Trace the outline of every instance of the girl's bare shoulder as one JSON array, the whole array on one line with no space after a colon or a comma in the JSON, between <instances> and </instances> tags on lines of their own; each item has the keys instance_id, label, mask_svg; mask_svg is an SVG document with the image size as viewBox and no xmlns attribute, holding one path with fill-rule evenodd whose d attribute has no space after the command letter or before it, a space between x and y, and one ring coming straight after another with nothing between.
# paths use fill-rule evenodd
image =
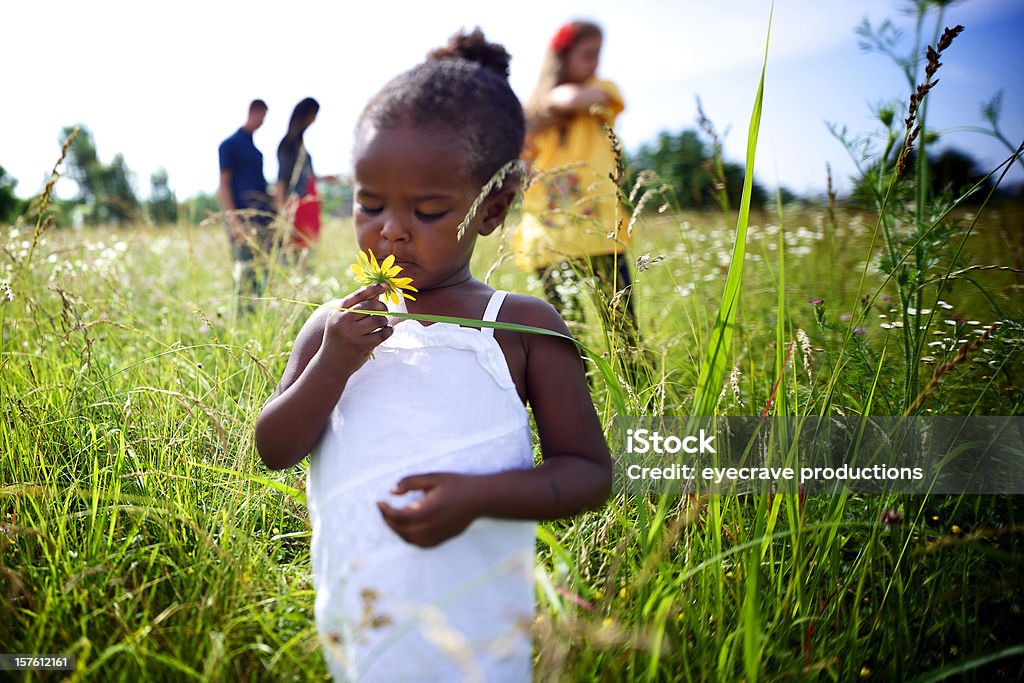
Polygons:
<instances>
[{"instance_id":1,"label":"girl's bare shoulder","mask_svg":"<svg viewBox=\"0 0 1024 683\"><path fill-rule=\"evenodd\" d=\"M502 306L498 319L503 322L532 326L553 331L568 336L569 331L564 321L551 304L541 299L528 295L509 293Z\"/></svg>"}]
</instances>

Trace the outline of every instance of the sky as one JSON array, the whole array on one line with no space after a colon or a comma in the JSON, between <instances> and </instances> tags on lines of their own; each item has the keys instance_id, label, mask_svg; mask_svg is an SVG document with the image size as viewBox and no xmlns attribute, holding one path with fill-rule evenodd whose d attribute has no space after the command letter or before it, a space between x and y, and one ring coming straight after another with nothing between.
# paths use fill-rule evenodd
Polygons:
<instances>
[{"instance_id":1,"label":"sky","mask_svg":"<svg viewBox=\"0 0 1024 683\"><path fill-rule=\"evenodd\" d=\"M783 186L802 195L823 192L828 164L839 191L848 189L856 168L852 158L826 127L829 121L858 135L880 130L872 111L884 102L905 104L911 91L901 70L887 57L860 49L855 29L865 17L875 26L888 18L904 31L903 54L912 48L913 23L904 0L777 0L773 9L770 0L590 0L518 0L498 3L475 0L435 0L431 2L229 1L125 2L110 0L5 0L0 33L0 60L4 71L0 109L0 165L19 182L15 193L24 198L40 192L58 156L61 129L83 123L91 132L102 162L122 153L142 199L150 195L150 174L163 167L179 199L217 190L217 145L243 123L250 99L266 99L271 109L254 142L264 152L266 177L276 178L276 149L295 103L310 95L321 103L320 115L305 137L318 174L349 174L353 126L364 104L389 78L414 65L459 28L480 26L491 40L503 43L512 55L511 85L522 100L532 91L547 41L564 21L589 17L604 26L605 40L598 74L618 84L628 105L616 126L627 150L634 151L658 135L696 127L696 97L724 139L725 158L742 163L770 23L763 112L754 176L767 187ZM991 170L1010 154L999 142L967 128L984 126L980 106L1003 90L1002 130L1015 144L1024 139L1024 94L1018 84L1024 60L1024 3L1019 0L964 0L947 7L942 24L967 27L944 55L938 84L929 96L928 123L941 134L939 145L964 149ZM61 180L57 194L71 197L75 188L71 180ZM926 22L926 42L932 42L936 14ZM1019 165L1006 180L1024 182Z\"/></svg>"}]
</instances>

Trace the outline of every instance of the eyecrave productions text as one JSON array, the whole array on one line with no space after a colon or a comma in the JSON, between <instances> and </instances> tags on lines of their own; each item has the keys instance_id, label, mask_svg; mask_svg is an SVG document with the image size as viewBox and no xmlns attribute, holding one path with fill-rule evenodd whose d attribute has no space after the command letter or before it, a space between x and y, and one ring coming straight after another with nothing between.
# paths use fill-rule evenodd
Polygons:
<instances>
[{"instance_id":1,"label":"eyecrave productions text","mask_svg":"<svg viewBox=\"0 0 1024 683\"><path fill-rule=\"evenodd\" d=\"M727 494L758 492L950 494L1024 494L1024 416L778 416L774 417L734 416L639 415L615 417L607 436L615 459L614 487L634 492L678 495L702 491Z\"/></svg>"},{"instance_id":2,"label":"eyecrave productions text","mask_svg":"<svg viewBox=\"0 0 1024 683\"><path fill-rule=\"evenodd\" d=\"M698 467L672 463L659 467L646 467L636 464L629 465L626 469L626 475L632 480L695 480L699 478L704 481L719 484L741 481L773 481L777 482L798 480L801 484L817 480L831 481L835 480L896 481L921 481L925 472L919 467L890 467L884 464L865 467L855 467L845 464L838 467L803 467L796 469L789 467Z\"/></svg>"}]
</instances>

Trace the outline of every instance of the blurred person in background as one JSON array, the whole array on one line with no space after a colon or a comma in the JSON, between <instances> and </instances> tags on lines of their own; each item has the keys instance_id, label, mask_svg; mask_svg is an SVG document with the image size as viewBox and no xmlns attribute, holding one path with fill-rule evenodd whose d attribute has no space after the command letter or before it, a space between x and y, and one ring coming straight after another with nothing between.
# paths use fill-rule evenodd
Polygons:
<instances>
[{"instance_id":1,"label":"blurred person in background","mask_svg":"<svg viewBox=\"0 0 1024 683\"><path fill-rule=\"evenodd\" d=\"M527 137L523 155L530 167L532 180L524 195L522 219L514 241L517 264L540 277L546 297L565 319L581 322L580 277L594 276L595 305L608 331L633 348L637 346L635 313L631 295L632 280L625 251L629 239L617 218L618 189L613 180L619 162L609 133L625 106L618 88L610 81L596 78L603 38L600 26L588 21L572 21L560 27L548 45L538 82L524 108L527 122Z\"/></svg>"},{"instance_id":2,"label":"blurred person in background","mask_svg":"<svg viewBox=\"0 0 1024 683\"><path fill-rule=\"evenodd\" d=\"M315 99L308 97L296 104L289 121L288 129L277 149L279 170L274 192L277 203L291 228L291 237L284 242L287 252L300 262L304 262L309 249L318 239L321 228L320 216L321 204L316 185L318 180L336 182L335 176L317 177L313 169L312 159L304 143L304 133L316 119L320 106Z\"/></svg>"},{"instance_id":3,"label":"blurred person in background","mask_svg":"<svg viewBox=\"0 0 1024 683\"><path fill-rule=\"evenodd\" d=\"M273 248L273 232L272 223L275 213L274 204L267 191L267 184L263 170L263 155L254 145L253 134L263 124L268 108L264 100L256 99L250 103L246 123L219 145L220 176L218 194L219 204L226 217L226 225L234 263L235 294L239 297L239 310L253 311L253 304L251 300L243 304L241 298L262 296L266 283L266 256Z\"/></svg>"}]
</instances>

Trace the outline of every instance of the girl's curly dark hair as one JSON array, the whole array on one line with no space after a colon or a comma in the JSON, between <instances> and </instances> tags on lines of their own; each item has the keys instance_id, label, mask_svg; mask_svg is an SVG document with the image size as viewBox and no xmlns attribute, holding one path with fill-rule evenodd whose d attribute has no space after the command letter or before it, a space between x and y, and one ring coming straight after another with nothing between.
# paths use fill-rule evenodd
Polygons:
<instances>
[{"instance_id":1,"label":"girl's curly dark hair","mask_svg":"<svg viewBox=\"0 0 1024 683\"><path fill-rule=\"evenodd\" d=\"M508 83L510 56L503 46L488 41L477 27L470 34L462 31L452 36L447 45L431 51L424 62L391 80L366 105L357 124L357 142L368 128L383 129L405 124L450 130L463 149L471 175L482 184L487 182L498 170L519 157L524 142L525 124L522 106Z\"/></svg>"}]
</instances>

